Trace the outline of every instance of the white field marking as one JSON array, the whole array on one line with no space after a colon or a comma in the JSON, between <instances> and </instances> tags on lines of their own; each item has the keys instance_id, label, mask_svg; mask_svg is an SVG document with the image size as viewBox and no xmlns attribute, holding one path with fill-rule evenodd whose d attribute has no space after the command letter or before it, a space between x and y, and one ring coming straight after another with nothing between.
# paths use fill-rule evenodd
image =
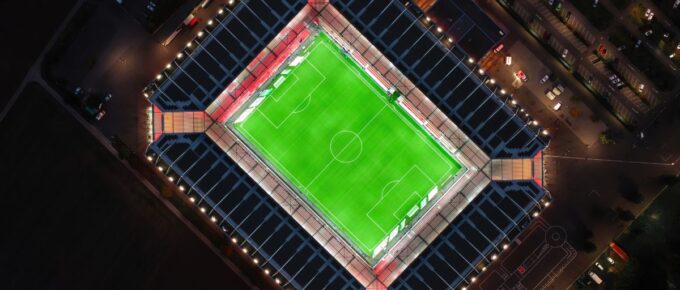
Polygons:
<instances>
[{"instance_id":1,"label":"white field marking","mask_svg":"<svg viewBox=\"0 0 680 290\"><path fill-rule=\"evenodd\" d=\"M331 142L329 144L329 150L331 154L333 157L333 159L341 163L348 164L353 162L357 160L363 151L363 142L360 136L356 133L352 131L348 130L342 130L337 133L331 138ZM332 147L333 141L339 134L346 132L354 136L358 139L360 147L359 153L352 159L350 160L340 160L334 153ZM340 155L349 145L349 144L353 143L354 137L353 137L349 143L345 145L337 155Z\"/></svg>"},{"instance_id":2,"label":"white field marking","mask_svg":"<svg viewBox=\"0 0 680 290\"><path fill-rule=\"evenodd\" d=\"M263 150L281 171L287 176L297 182L299 190L305 189L308 193L306 196L316 201L316 205L320 207L332 218L331 222L339 224L347 235L350 235L354 242L359 244L367 249L371 249L372 247L366 245L356 234L352 232L350 227L347 226L330 210L308 189L303 184L293 173L289 170L270 152L251 134L247 130L245 126L241 126L241 131L248 136L248 139L257 144L260 150ZM312 65L324 78L325 81L325 75L313 65ZM345 147L340 152L344 151Z\"/></svg>"},{"instance_id":3,"label":"white field marking","mask_svg":"<svg viewBox=\"0 0 680 290\"><path fill-rule=\"evenodd\" d=\"M307 95L303 100L307 103L300 109L301 106L299 105L290 112L288 114L278 125L274 122L264 113L260 109L263 102L256 107L256 111L262 115L269 123L277 129L288 119L294 114L301 112L311 103L311 97L318 87L322 84L327 80L326 76L315 66L311 62L307 62L320 74L323 78ZM295 66L289 69L290 73L285 77L287 82L289 77L295 77L294 81L285 91L281 92L281 96L277 98L278 92L274 92L277 88L273 88L271 93L266 97L265 101L270 98L275 100L278 103L284 97L288 95L288 91L300 80L296 73L299 66ZM307 50L303 50L303 53L310 54ZM315 44L313 49L316 49L319 43ZM247 117L243 122L247 122ZM311 46L307 49L313 48Z\"/></svg>"},{"instance_id":4,"label":"white field marking","mask_svg":"<svg viewBox=\"0 0 680 290\"><path fill-rule=\"evenodd\" d=\"M335 53L335 51L325 43L319 43L316 45L322 45L333 52L332 54L337 58L370 90L374 92L374 97L376 97L386 105L370 119L359 132L359 134L383 111L385 107L390 107L395 114L407 124L426 145L449 167L438 180L446 179L450 177L453 166L449 164L449 163L443 155L441 151L434 147L423 135L421 131L410 122L403 115L398 112L383 98L381 93L368 83L367 80ZM333 160L331 160L310 182L304 189L321 205L326 208L322 203L309 188L330 166ZM347 231L351 232L350 228L346 226L335 216L336 221L345 227ZM385 234L387 234L385 230L378 226L379 229ZM367 215L372 222L377 225L377 224L371 217ZM347 147L346 145L340 152L339 154L343 152ZM424 174L431 181L430 177ZM436 185L434 181L432 185ZM352 233L355 238L357 236ZM331 211L325 210L330 213ZM423 171L418 167L419 170Z\"/></svg>"},{"instance_id":5,"label":"white field marking","mask_svg":"<svg viewBox=\"0 0 680 290\"><path fill-rule=\"evenodd\" d=\"M372 91L375 93L374 96L377 97L388 107L401 119L406 123L408 127L412 129L415 133L443 162L449 166L449 167L439 179L440 180L446 176L450 176L449 172L451 172L453 168L446 159L441 151L436 148L423 136L422 131L417 128L408 120L401 114L389 103L382 97L383 93L377 91L374 87L369 84L365 78L360 75L357 71L350 66L341 58L335 53L331 53L338 59L359 79ZM320 45L324 45L327 49L332 50L326 43L320 43ZM457 160L455 157L452 159Z\"/></svg>"},{"instance_id":6,"label":"white field marking","mask_svg":"<svg viewBox=\"0 0 680 290\"><path fill-rule=\"evenodd\" d=\"M301 103L297 105L294 109L290 111L282 121L278 125L274 122L261 110L259 105L257 108L257 112L261 114L274 128L278 129L293 115L301 112L305 110L309 105L311 103L312 95L327 79L322 73L323 80L320 81L313 89L309 91L305 98L302 99ZM291 73L295 75L295 72ZM319 70L315 68L317 71ZM280 97L283 98L284 96Z\"/></svg>"},{"instance_id":7,"label":"white field marking","mask_svg":"<svg viewBox=\"0 0 680 290\"><path fill-rule=\"evenodd\" d=\"M290 89L296 85L299 80L299 78L291 69L291 71L287 76L286 78L293 77L295 78L294 82L285 89L280 95L283 96L287 95L287 93ZM279 102L281 98L281 97L274 94L273 89L269 96L266 97L270 97L273 99L277 102Z\"/></svg>"},{"instance_id":8,"label":"white field marking","mask_svg":"<svg viewBox=\"0 0 680 290\"><path fill-rule=\"evenodd\" d=\"M421 175L428 179L433 186L437 186L434 182L418 165L412 165L402 176L402 177L396 180L388 182L383 188L380 199L376 202L366 214L367 217L382 230L385 235L388 232L383 228L375 221L371 215L375 208L382 204L385 199L390 193L394 192L394 190L412 171L417 170L421 173ZM403 217L401 218L396 215L396 211L402 208L409 199L405 199L400 206L393 211L392 214L396 219L398 223ZM416 194L419 198L419 200L424 197L419 193L413 192L410 194ZM397 183L391 187L385 193L385 190L389 185L395 183Z\"/></svg>"},{"instance_id":9,"label":"white field marking","mask_svg":"<svg viewBox=\"0 0 680 290\"><path fill-rule=\"evenodd\" d=\"M283 171L284 174L290 178L295 180L292 182L297 182L297 184L302 185L302 182L296 178L296 176L284 166L284 164L277 159L275 155L271 154L266 148L263 144L262 144L243 127L242 126L241 132L246 135L249 141L255 143L259 148L257 149L265 151L263 152L268 155L267 158L273 162L274 162L277 167L277 170Z\"/></svg>"},{"instance_id":10,"label":"white field marking","mask_svg":"<svg viewBox=\"0 0 680 290\"><path fill-rule=\"evenodd\" d=\"M320 207L332 218L331 222L335 223L339 223L341 227L343 227L344 232L351 236L351 238L365 248L370 249L375 248L373 247L367 246L351 229L351 228L346 226L333 212L326 207L324 203L319 200L319 199L312 195L309 197L315 200L317 205Z\"/></svg>"},{"instance_id":11,"label":"white field marking","mask_svg":"<svg viewBox=\"0 0 680 290\"><path fill-rule=\"evenodd\" d=\"M376 97L385 104L360 130L359 135L380 113L388 106L396 115L406 123L408 127L415 131L416 135L432 149L435 154L447 164L448 163L440 150L437 150L414 125L401 114L382 97L382 93L378 91L362 76L344 60L338 56L336 52L327 44L322 42L318 42L312 47L307 48L315 51L319 46L323 46L327 49L331 50L333 55L351 71L370 91L374 92L374 97ZM326 171L333 161L332 159L306 186L300 186L300 188L305 190L309 193L308 196L316 201L316 204L325 210L327 214L333 217L333 222L337 223L344 228L344 232L353 237L355 242L359 243L365 248L372 248L367 246L352 232L350 227L348 227L330 210L321 202L309 188L316 180L320 176ZM292 177L301 185L303 184L288 170L277 160L275 160L279 167L284 169L288 176ZM318 68L311 63L308 63L323 76L325 81L328 78ZM449 172L454 168L450 164L449 168L440 179L440 180L446 176L450 176ZM342 153L348 146L346 145L338 154ZM260 143L260 148L265 150ZM275 126L277 129L281 126ZM385 235L385 231L381 229ZM376 222L372 220L373 224ZM275 156L271 154L269 156Z\"/></svg>"},{"instance_id":12,"label":"white field marking","mask_svg":"<svg viewBox=\"0 0 680 290\"><path fill-rule=\"evenodd\" d=\"M367 249L371 249L373 247L368 246L352 231L350 227L346 226L340 219L315 196L310 192L312 191L307 190L309 194L306 195L307 197L316 201L315 205L320 207L328 215L332 218L331 223L338 223L341 228L341 230L352 238L352 240ZM266 152L272 158L270 158L275 164L279 170L283 171L284 174L290 178L294 179L294 182L297 182L298 188L302 189L302 183L291 173L275 156L268 152L268 150L248 132L244 130L244 134L248 135L249 139L258 144L260 148Z\"/></svg>"},{"instance_id":13,"label":"white field marking","mask_svg":"<svg viewBox=\"0 0 680 290\"><path fill-rule=\"evenodd\" d=\"M361 134L373 121L385 108L385 106L384 106L365 124L356 134L361 137ZM322 170L311 180L305 188L309 188L315 181L318 177L322 175L327 168L332 164L334 160L330 160ZM338 153L338 155L343 154L341 153L349 147L349 144L346 144Z\"/></svg>"},{"instance_id":14,"label":"white field marking","mask_svg":"<svg viewBox=\"0 0 680 290\"><path fill-rule=\"evenodd\" d=\"M398 208L397 206L396 210L392 213L393 217L398 221L397 225L403 219L405 218L397 216L396 212L400 211L408 201L411 197L415 195L418 199L418 203L419 202L421 201L423 197L421 197L416 191L412 191L408 197L409 198L405 198L401 205ZM413 207L413 206L414 205L410 206ZM416 205L418 204L417 202Z\"/></svg>"}]
</instances>

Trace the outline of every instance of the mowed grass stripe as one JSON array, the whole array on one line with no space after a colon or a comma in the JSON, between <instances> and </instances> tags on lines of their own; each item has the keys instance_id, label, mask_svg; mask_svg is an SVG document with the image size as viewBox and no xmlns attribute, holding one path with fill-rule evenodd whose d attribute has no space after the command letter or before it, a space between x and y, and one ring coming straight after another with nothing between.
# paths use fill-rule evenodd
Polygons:
<instances>
[{"instance_id":1,"label":"mowed grass stripe","mask_svg":"<svg viewBox=\"0 0 680 290\"><path fill-rule=\"evenodd\" d=\"M393 102L389 102L387 94L350 58L324 33L320 33L308 48L301 53L308 57L299 65L291 69L290 76L262 102L254 113L241 123L233 126L296 187L352 242L366 255L371 256L375 248L405 216L407 211L422 200L435 185L439 186L461 169L460 165L449 155L419 126Z\"/></svg>"}]
</instances>

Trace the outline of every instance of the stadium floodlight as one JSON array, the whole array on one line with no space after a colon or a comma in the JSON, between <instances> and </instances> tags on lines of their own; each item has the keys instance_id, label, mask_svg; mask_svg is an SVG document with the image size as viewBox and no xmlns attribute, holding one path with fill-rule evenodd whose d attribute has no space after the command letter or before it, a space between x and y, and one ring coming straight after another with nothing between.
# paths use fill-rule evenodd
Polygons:
<instances>
[{"instance_id":1,"label":"stadium floodlight","mask_svg":"<svg viewBox=\"0 0 680 290\"><path fill-rule=\"evenodd\" d=\"M203 213L206 213L206 208L204 207L200 207L200 211Z\"/></svg>"},{"instance_id":2,"label":"stadium floodlight","mask_svg":"<svg viewBox=\"0 0 680 290\"><path fill-rule=\"evenodd\" d=\"M161 80L163 76L161 75L163 74L157 74L156 79L157 80Z\"/></svg>"},{"instance_id":3,"label":"stadium floodlight","mask_svg":"<svg viewBox=\"0 0 680 290\"><path fill-rule=\"evenodd\" d=\"M197 37L200 38L204 35L204 32L203 31L199 31L197 34Z\"/></svg>"},{"instance_id":4,"label":"stadium floodlight","mask_svg":"<svg viewBox=\"0 0 680 290\"><path fill-rule=\"evenodd\" d=\"M160 171L163 171L165 169L161 166L159 166L156 168Z\"/></svg>"},{"instance_id":5,"label":"stadium floodlight","mask_svg":"<svg viewBox=\"0 0 680 290\"><path fill-rule=\"evenodd\" d=\"M511 99L511 104L514 105L518 104L517 103L517 101L513 99L512 101Z\"/></svg>"},{"instance_id":6,"label":"stadium floodlight","mask_svg":"<svg viewBox=\"0 0 680 290\"><path fill-rule=\"evenodd\" d=\"M537 120L533 120L532 124L535 126L539 126L537 125L539 124Z\"/></svg>"},{"instance_id":7,"label":"stadium floodlight","mask_svg":"<svg viewBox=\"0 0 680 290\"><path fill-rule=\"evenodd\" d=\"M281 283L281 280L279 278L275 278L275 282L277 285Z\"/></svg>"},{"instance_id":8,"label":"stadium floodlight","mask_svg":"<svg viewBox=\"0 0 680 290\"><path fill-rule=\"evenodd\" d=\"M236 237L232 237L231 241L235 244L236 242L237 244L237 240L238 241Z\"/></svg>"},{"instance_id":9,"label":"stadium floodlight","mask_svg":"<svg viewBox=\"0 0 680 290\"><path fill-rule=\"evenodd\" d=\"M551 202L547 201L545 203L544 201L544 206L547 207L551 204L549 203ZM547 135L547 131L544 130L544 133L545 131Z\"/></svg>"},{"instance_id":10,"label":"stadium floodlight","mask_svg":"<svg viewBox=\"0 0 680 290\"><path fill-rule=\"evenodd\" d=\"M485 71L484 70L480 68L478 71L478 72L480 75L484 75Z\"/></svg>"},{"instance_id":11,"label":"stadium floodlight","mask_svg":"<svg viewBox=\"0 0 680 290\"><path fill-rule=\"evenodd\" d=\"M472 64L473 62L474 64L474 59L472 58L468 58L468 63Z\"/></svg>"},{"instance_id":12,"label":"stadium floodlight","mask_svg":"<svg viewBox=\"0 0 680 290\"><path fill-rule=\"evenodd\" d=\"M169 70L169 69L173 68L172 67L171 63L168 63L165 68Z\"/></svg>"},{"instance_id":13,"label":"stadium floodlight","mask_svg":"<svg viewBox=\"0 0 680 290\"><path fill-rule=\"evenodd\" d=\"M509 245L507 243L502 245L502 249L504 250L508 249Z\"/></svg>"},{"instance_id":14,"label":"stadium floodlight","mask_svg":"<svg viewBox=\"0 0 680 290\"><path fill-rule=\"evenodd\" d=\"M248 249L244 247L242 250L243 253L247 254L248 253Z\"/></svg>"},{"instance_id":15,"label":"stadium floodlight","mask_svg":"<svg viewBox=\"0 0 680 290\"><path fill-rule=\"evenodd\" d=\"M254 264L259 264L259 260L256 258L253 259Z\"/></svg>"},{"instance_id":16,"label":"stadium floodlight","mask_svg":"<svg viewBox=\"0 0 680 290\"><path fill-rule=\"evenodd\" d=\"M495 254L494 254L491 256L491 260L494 261L499 257Z\"/></svg>"},{"instance_id":17,"label":"stadium floodlight","mask_svg":"<svg viewBox=\"0 0 680 290\"><path fill-rule=\"evenodd\" d=\"M504 95L506 92L506 90L505 89L501 89L500 92L500 94Z\"/></svg>"},{"instance_id":18,"label":"stadium floodlight","mask_svg":"<svg viewBox=\"0 0 680 290\"><path fill-rule=\"evenodd\" d=\"M235 0L229 0L228 3L230 6L234 4L235 2Z\"/></svg>"},{"instance_id":19,"label":"stadium floodlight","mask_svg":"<svg viewBox=\"0 0 680 290\"><path fill-rule=\"evenodd\" d=\"M217 222L217 218L215 216L211 216L211 218L210 218L212 222Z\"/></svg>"},{"instance_id":20,"label":"stadium floodlight","mask_svg":"<svg viewBox=\"0 0 680 290\"><path fill-rule=\"evenodd\" d=\"M492 84L495 84L496 83L495 79L492 78L488 81Z\"/></svg>"},{"instance_id":21,"label":"stadium floodlight","mask_svg":"<svg viewBox=\"0 0 680 290\"><path fill-rule=\"evenodd\" d=\"M430 22L431 20L431 18L429 17L427 17L425 18L426 22Z\"/></svg>"},{"instance_id":22,"label":"stadium floodlight","mask_svg":"<svg viewBox=\"0 0 680 290\"><path fill-rule=\"evenodd\" d=\"M186 46L187 48L191 48L193 45L191 41L190 41L188 42L187 42Z\"/></svg>"},{"instance_id":23,"label":"stadium floodlight","mask_svg":"<svg viewBox=\"0 0 680 290\"><path fill-rule=\"evenodd\" d=\"M482 267L481 271L484 272L488 269L487 268L485 265L484 267Z\"/></svg>"},{"instance_id":24,"label":"stadium floodlight","mask_svg":"<svg viewBox=\"0 0 680 290\"><path fill-rule=\"evenodd\" d=\"M218 12L219 15L222 15L224 13L224 9L219 9Z\"/></svg>"},{"instance_id":25,"label":"stadium floodlight","mask_svg":"<svg viewBox=\"0 0 680 290\"><path fill-rule=\"evenodd\" d=\"M174 177L170 176L169 175L168 179L170 182L174 182Z\"/></svg>"},{"instance_id":26,"label":"stadium floodlight","mask_svg":"<svg viewBox=\"0 0 680 290\"><path fill-rule=\"evenodd\" d=\"M180 191L184 192L185 191L185 187L182 185L180 185L179 188Z\"/></svg>"},{"instance_id":27,"label":"stadium floodlight","mask_svg":"<svg viewBox=\"0 0 680 290\"><path fill-rule=\"evenodd\" d=\"M176 58L178 59L182 59L183 57L183 53L179 52L178 54L177 52Z\"/></svg>"},{"instance_id":28,"label":"stadium floodlight","mask_svg":"<svg viewBox=\"0 0 680 290\"><path fill-rule=\"evenodd\" d=\"M270 270L268 269L264 269L264 273L268 275L270 274Z\"/></svg>"},{"instance_id":29,"label":"stadium floodlight","mask_svg":"<svg viewBox=\"0 0 680 290\"><path fill-rule=\"evenodd\" d=\"M154 160L153 159L153 157L151 156L147 156L147 160L150 161Z\"/></svg>"},{"instance_id":30,"label":"stadium floodlight","mask_svg":"<svg viewBox=\"0 0 680 290\"><path fill-rule=\"evenodd\" d=\"M476 282L477 278L478 277L473 276L470 280L472 283Z\"/></svg>"},{"instance_id":31,"label":"stadium floodlight","mask_svg":"<svg viewBox=\"0 0 680 290\"><path fill-rule=\"evenodd\" d=\"M189 199L191 203L195 203L196 200L193 196L189 198Z\"/></svg>"},{"instance_id":32,"label":"stadium floodlight","mask_svg":"<svg viewBox=\"0 0 680 290\"><path fill-rule=\"evenodd\" d=\"M543 130L542 133L543 135L547 136L549 134L548 130ZM546 201L545 206L548 206L549 204L549 202L547 202Z\"/></svg>"},{"instance_id":33,"label":"stadium floodlight","mask_svg":"<svg viewBox=\"0 0 680 290\"><path fill-rule=\"evenodd\" d=\"M454 39L453 41L453 38L449 37L448 40L450 43L453 43Z\"/></svg>"},{"instance_id":34,"label":"stadium floodlight","mask_svg":"<svg viewBox=\"0 0 680 290\"><path fill-rule=\"evenodd\" d=\"M208 21L207 24L208 26L212 26L214 22L212 19Z\"/></svg>"},{"instance_id":35,"label":"stadium floodlight","mask_svg":"<svg viewBox=\"0 0 680 290\"><path fill-rule=\"evenodd\" d=\"M438 33L442 33L443 31L444 30L440 27L437 27L436 29Z\"/></svg>"},{"instance_id":36,"label":"stadium floodlight","mask_svg":"<svg viewBox=\"0 0 680 290\"><path fill-rule=\"evenodd\" d=\"M534 217L538 217L539 213L540 212L536 211L532 213L533 218Z\"/></svg>"}]
</instances>

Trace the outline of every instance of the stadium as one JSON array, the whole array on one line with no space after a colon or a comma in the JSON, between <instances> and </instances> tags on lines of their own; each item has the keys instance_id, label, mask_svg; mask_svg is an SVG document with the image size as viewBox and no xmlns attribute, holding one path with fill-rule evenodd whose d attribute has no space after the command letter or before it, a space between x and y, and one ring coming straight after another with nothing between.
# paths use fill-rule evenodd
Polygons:
<instances>
[{"instance_id":1,"label":"stadium","mask_svg":"<svg viewBox=\"0 0 680 290\"><path fill-rule=\"evenodd\" d=\"M153 141L147 155L165 173L176 178L179 187L235 241L282 287L301 289L381 289L464 288L475 282L478 274L508 247L550 199L543 185L542 152L548 141L538 126L529 125L486 78L477 73L473 56L483 55L501 38L489 32L488 19L477 20L481 11L471 2L460 6L459 20L445 31L410 2L384 1L258 1L239 1L225 7L144 91L151 104Z\"/></svg>"}]
</instances>

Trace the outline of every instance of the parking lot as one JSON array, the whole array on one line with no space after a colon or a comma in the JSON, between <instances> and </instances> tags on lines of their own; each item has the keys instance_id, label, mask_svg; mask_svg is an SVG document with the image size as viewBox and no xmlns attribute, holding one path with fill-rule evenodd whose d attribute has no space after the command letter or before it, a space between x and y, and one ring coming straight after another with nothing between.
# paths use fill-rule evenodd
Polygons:
<instances>
[{"instance_id":1,"label":"parking lot","mask_svg":"<svg viewBox=\"0 0 680 290\"><path fill-rule=\"evenodd\" d=\"M526 108L529 113L541 122L549 122L543 125L552 133L559 134L555 123L559 122L574 133L584 145L589 146L597 142L600 134L608 128L601 120L597 119L595 115L582 100L591 96L574 93L572 89L558 78L545 64L537 60L535 55L521 42L511 41L505 43L505 48L495 55L491 56L489 72L504 88L516 98L521 106ZM517 74L521 71L526 77L526 81L521 80ZM507 65L505 58L511 56L511 65Z\"/></svg>"}]
</instances>

